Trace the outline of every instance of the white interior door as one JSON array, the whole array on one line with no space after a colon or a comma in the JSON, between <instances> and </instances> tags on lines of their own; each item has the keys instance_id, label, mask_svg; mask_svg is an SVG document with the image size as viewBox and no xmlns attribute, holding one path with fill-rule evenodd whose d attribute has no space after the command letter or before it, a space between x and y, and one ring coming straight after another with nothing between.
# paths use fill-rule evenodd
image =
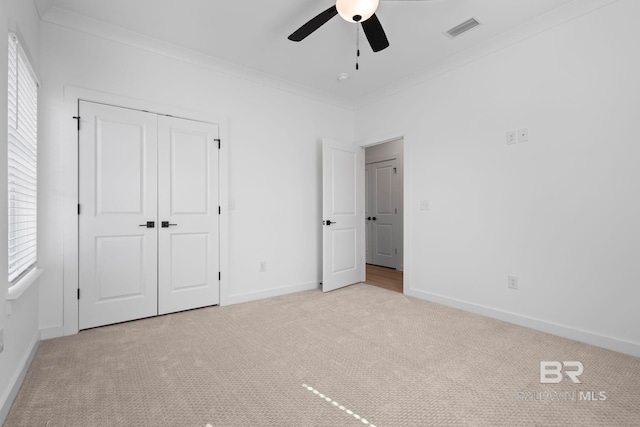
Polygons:
<instances>
[{"instance_id":1,"label":"white interior door","mask_svg":"<svg viewBox=\"0 0 640 427\"><path fill-rule=\"evenodd\" d=\"M82 123L79 133L79 200L81 212L79 218L79 328L83 329L156 315L157 311L157 140L157 115L87 102L80 102L79 107Z\"/></svg>"},{"instance_id":2,"label":"white interior door","mask_svg":"<svg viewBox=\"0 0 640 427\"><path fill-rule=\"evenodd\" d=\"M373 264L373 223L371 222L372 214L372 195L373 191L372 180L372 165L365 165L365 215L366 219L365 224L365 258L367 264Z\"/></svg>"},{"instance_id":3,"label":"white interior door","mask_svg":"<svg viewBox=\"0 0 640 427\"><path fill-rule=\"evenodd\" d=\"M323 145L323 292L329 291L362 281L364 272L363 245L364 218L363 214L364 196L364 183L362 182L364 163L363 148L356 147L325 139Z\"/></svg>"},{"instance_id":4,"label":"white interior door","mask_svg":"<svg viewBox=\"0 0 640 427\"><path fill-rule=\"evenodd\" d=\"M401 226L399 211L400 199L399 184L398 163L396 159L367 165L372 169L372 190L371 194L372 208L371 217L372 233L371 238L373 244L372 253L372 264L393 268L399 268L399 259L398 250Z\"/></svg>"},{"instance_id":5,"label":"white interior door","mask_svg":"<svg viewBox=\"0 0 640 427\"><path fill-rule=\"evenodd\" d=\"M218 304L219 300L218 231L219 210L218 187L218 126L213 124L161 116L159 120L159 254L159 291L158 309L161 314Z\"/></svg>"}]
</instances>

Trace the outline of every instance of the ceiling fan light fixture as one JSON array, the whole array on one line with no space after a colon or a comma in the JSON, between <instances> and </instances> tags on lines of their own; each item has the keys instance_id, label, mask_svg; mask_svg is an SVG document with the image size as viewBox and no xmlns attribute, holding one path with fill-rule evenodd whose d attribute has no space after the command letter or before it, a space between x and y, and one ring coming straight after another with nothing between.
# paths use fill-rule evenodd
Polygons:
<instances>
[{"instance_id":1,"label":"ceiling fan light fixture","mask_svg":"<svg viewBox=\"0 0 640 427\"><path fill-rule=\"evenodd\" d=\"M376 11L379 4L379 0L336 0L336 7L339 15L347 21L352 23L365 21L371 17Z\"/></svg>"}]
</instances>

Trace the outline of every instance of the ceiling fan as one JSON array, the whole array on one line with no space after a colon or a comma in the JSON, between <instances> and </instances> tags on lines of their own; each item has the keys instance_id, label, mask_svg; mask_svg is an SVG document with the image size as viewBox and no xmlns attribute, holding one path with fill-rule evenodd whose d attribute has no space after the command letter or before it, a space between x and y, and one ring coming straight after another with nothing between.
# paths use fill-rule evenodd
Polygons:
<instances>
[{"instance_id":1,"label":"ceiling fan","mask_svg":"<svg viewBox=\"0 0 640 427\"><path fill-rule=\"evenodd\" d=\"M338 14L345 20L352 23L360 23L372 49L375 52L381 51L389 46L388 40L380 22L375 13L378 7L380 0L336 0L336 4L317 15L299 28L288 37L289 40L297 42L301 41L326 23L332 18ZM428 0L413 0L416 1L430 1ZM404 0L392 0L395 1L406 1Z\"/></svg>"}]
</instances>

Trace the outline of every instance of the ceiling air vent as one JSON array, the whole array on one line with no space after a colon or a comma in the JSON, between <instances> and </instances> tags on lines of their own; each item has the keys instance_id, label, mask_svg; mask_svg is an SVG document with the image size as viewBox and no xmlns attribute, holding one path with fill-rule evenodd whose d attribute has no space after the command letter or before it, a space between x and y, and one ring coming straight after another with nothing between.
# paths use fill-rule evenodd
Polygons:
<instances>
[{"instance_id":1,"label":"ceiling air vent","mask_svg":"<svg viewBox=\"0 0 640 427\"><path fill-rule=\"evenodd\" d=\"M475 18L471 18L466 21L452 28L445 33L449 38L453 39L470 30L480 25L480 21Z\"/></svg>"}]
</instances>

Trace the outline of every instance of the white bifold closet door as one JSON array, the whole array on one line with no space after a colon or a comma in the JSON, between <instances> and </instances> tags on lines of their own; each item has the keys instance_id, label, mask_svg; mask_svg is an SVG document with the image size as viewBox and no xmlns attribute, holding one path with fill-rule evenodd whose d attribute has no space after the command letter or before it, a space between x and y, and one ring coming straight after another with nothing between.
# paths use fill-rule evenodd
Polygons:
<instances>
[{"instance_id":1,"label":"white bifold closet door","mask_svg":"<svg viewBox=\"0 0 640 427\"><path fill-rule=\"evenodd\" d=\"M215 304L219 303L218 258L218 125L158 115L146 112L81 101L79 106L81 121L79 136L79 327L83 329Z\"/></svg>"},{"instance_id":2,"label":"white bifold closet door","mask_svg":"<svg viewBox=\"0 0 640 427\"><path fill-rule=\"evenodd\" d=\"M218 253L219 249L218 223L219 215L218 190L218 127L213 124L159 116L158 176L159 192L158 219L160 223L158 253L158 315L219 303Z\"/></svg>"}]
</instances>

